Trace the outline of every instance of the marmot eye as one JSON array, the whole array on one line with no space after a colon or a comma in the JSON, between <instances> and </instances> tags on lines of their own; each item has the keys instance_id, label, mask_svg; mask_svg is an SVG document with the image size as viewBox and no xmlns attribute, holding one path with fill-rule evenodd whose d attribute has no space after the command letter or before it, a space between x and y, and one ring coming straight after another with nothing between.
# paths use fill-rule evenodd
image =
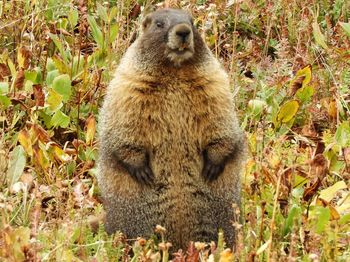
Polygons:
<instances>
[{"instance_id":1,"label":"marmot eye","mask_svg":"<svg viewBox=\"0 0 350 262\"><path fill-rule=\"evenodd\" d=\"M156 22L157 27L162 28L164 27L164 23L159 21Z\"/></svg>"}]
</instances>

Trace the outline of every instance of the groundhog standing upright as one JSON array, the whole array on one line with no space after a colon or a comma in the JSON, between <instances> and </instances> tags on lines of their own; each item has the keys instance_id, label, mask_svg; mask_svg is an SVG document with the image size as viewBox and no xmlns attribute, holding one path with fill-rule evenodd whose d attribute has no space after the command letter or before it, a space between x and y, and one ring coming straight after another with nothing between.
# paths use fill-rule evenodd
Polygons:
<instances>
[{"instance_id":1,"label":"groundhog standing upright","mask_svg":"<svg viewBox=\"0 0 350 262\"><path fill-rule=\"evenodd\" d=\"M216 240L219 229L223 230L228 246L234 242L234 229L232 225L234 217L233 203L240 204L240 172L244 154L244 141L234 109L233 96L229 84L228 76L206 45L193 24L191 16L185 11L173 9L162 9L150 14L143 20L141 35L128 49L121 61L109 86L100 114L100 155L98 163L98 181L102 194L106 211L106 229L109 234L118 231L125 233L128 238L147 237L153 234L155 226L159 224L166 228L167 240L172 243L174 249L185 248L189 241L205 241Z\"/></svg>"}]
</instances>

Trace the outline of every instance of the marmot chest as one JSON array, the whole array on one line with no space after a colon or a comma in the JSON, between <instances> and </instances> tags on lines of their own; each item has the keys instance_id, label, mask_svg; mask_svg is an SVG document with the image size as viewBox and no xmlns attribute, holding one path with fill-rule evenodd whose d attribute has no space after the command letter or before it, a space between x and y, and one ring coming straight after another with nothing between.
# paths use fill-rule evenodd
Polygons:
<instances>
[{"instance_id":1,"label":"marmot chest","mask_svg":"<svg viewBox=\"0 0 350 262\"><path fill-rule=\"evenodd\" d=\"M144 134L147 136L152 147L170 144L172 145L177 144L178 146L195 145L200 146L202 138L203 131L208 124L210 109L208 105L208 98L202 88L191 88L179 85L180 86L165 88L158 88L147 92L139 93L140 98L139 103L133 106L137 106L141 116L138 120L142 124L142 128L148 132Z\"/></svg>"}]
</instances>

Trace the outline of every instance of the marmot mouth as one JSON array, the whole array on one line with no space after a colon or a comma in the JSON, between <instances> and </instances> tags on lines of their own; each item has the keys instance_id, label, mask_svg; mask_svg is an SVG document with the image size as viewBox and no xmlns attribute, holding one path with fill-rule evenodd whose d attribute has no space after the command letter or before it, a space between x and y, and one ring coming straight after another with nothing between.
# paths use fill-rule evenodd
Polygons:
<instances>
[{"instance_id":1,"label":"marmot mouth","mask_svg":"<svg viewBox=\"0 0 350 262\"><path fill-rule=\"evenodd\" d=\"M178 48L174 49L170 48L166 51L167 58L171 61L177 66L179 66L185 61L190 59L194 54L194 50L190 48Z\"/></svg>"},{"instance_id":2,"label":"marmot mouth","mask_svg":"<svg viewBox=\"0 0 350 262\"><path fill-rule=\"evenodd\" d=\"M191 53L193 53L193 51L188 48L180 49L181 48L177 49L170 49L170 52L175 53L177 55L183 55L188 52Z\"/></svg>"}]
</instances>

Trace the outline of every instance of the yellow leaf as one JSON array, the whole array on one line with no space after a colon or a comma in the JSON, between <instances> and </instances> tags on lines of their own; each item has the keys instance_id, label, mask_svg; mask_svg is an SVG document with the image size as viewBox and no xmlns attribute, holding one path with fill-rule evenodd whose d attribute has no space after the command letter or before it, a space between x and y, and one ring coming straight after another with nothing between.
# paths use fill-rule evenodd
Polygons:
<instances>
[{"instance_id":1,"label":"yellow leaf","mask_svg":"<svg viewBox=\"0 0 350 262\"><path fill-rule=\"evenodd\" d=\"M338 191L342 189L346 189L347 187L346 183L343 181L339 181L333 185L321 191L319 197L328 202L330 202L335 196Z\"/></svg>"},{"instance_id":2,"label":"yellow leaf","mask_svg":"<svg viewBox=\"0 0 350 262\"><path fill-rule=\"evenodd\" d=\"M305 77L302 83L302 86L304 86L308 84L311 80L312 76L312 68L310 64L308 64L308 65L301 69L297 71L296 76L303 76Z\"/></svg>"},{"instance_id":3,"label":"yellow leaf","mask_svg":"<svg viewBox=\"0 0 350 262\"><path fill-rule=\"evenodd\" d=\"M230 262L234 261L234 256L231 250L232 249L227 248L229 249L225 249L222 253L221 251L220 258L219 262Z\"/></svg>"},{"instance_id":4,"label":"yellow leaf","mask_svg":"<svg viewBox=\"0 0 350 262\"><path fill-rule=\"evenodd\" d=\"M43 170L46 170L49 166L50 165L49 160L46 153L39 147L35 146L37 147L32 148L34 149L34 153L35 161Z\"/></svg>"},{"instance_id":5,"label":"yellow leaf","mask_svg":"<svg viewBox=\"0 0 350 262\"><path fill-rule=\"evenodd\" d=\"M337 106L336 101L332 101L329 103L328 112L329 116L333 118L334 119L338 118L337 117Z\"/></svg>"},{"instance_id":6,"label":"yellow leaf","mask_svg":"<svg viewBox=\"0 0 350 262\"><path fill-rule=\"evenodd\" d=\"M338 212L335 207L334 207L331 205L329 205L329 207L331 215L331 220L339 220L340 218L340 216Z\"/></svg>"},{"instance_id":7,"label":"yellow leaf","mask_svg":"<svg viewBox=\"0 0 350 262\"><path fill-rule=\"evenodd\" d=\"M27 250L29 245L30 245L30 232L31 232L30 228L21 226L21 227L13 229L8 229L3 233L4 235L4 242L6 243L5 247L7 247L12 259L6 261L25 261L26 259L26 255L24 254L24 250Z\"/></svg>"},{"instance_id":8,"label":"yellow leaf","mask_svg":"<svg viewBox=\"0 0 350 262\"><path fill-rule=\"evenodd\" d=\"M270 238L268 241L261 246L259 246L261 247L257 250L256 255L259 255L267 249L271 242Z\"/></svg>"},{"instance_id":9,"label":"yellow leaf","mask_svg":"<svg viewBox=\"0 0 350 262\"><path fill-rule=\"evenodd\" d=\"M328 47L326 43L325 36L323 35L317 22L317 17L314 22L312 24L313 29L313 33L316 43L320 46L325 49L328 49Z\"/></svg>"},{"instance_id":10,"label":"yellow leaf","mask_svg":"<svg viewBox=\"0 0 350 262\"><path fill-rule=\"evenodd\" d=\"M343 194L343 196L339 199L338 203L340 204L337 206L337 210L339 213L350 214L350 193L346 193L348 194Z\"/></svg>"},{"instance_id":11,"label":"yellow leaf","mask_svg":"<svg viewBox=\"0 0 350 262\"><path fill-rule=\"evenodd\" d=\"M290 93L291 96L295 94L297 90L298 90L304 87L309 83L310 83L312 76L312 68L310 64L308 65L297 71L297 72L294 78L291 80L289 85Z\"/></svg>"},{"instance_id":12,"label":"yellow leaf","mask_svg":"<svg viewBox=\"0 0 350 262\"><path fill-rule=\"evenodd\" d=\"M288 101L282 105L278 113L277 117L277 121L280 123L286 123L293 119L299 108L299 102L296 100L290 100L292 101Z\"/></svg>"},{"instance_id":13,"label":"yellow leaf","mask_svg":"<svg viewBox=\"0 0 350 262\"><path fill-rule=\"evenodd\" d=\"M8 58L7 63L8 66L11 72L11 75L14 79L16 76L17 72L16 67L10 58Z\"/></svg>"},{"instance_id":14,"label":"yellow leaf","mask_svg":"<svg viewBox=\"0 0 350 262\"><path fill-rule=\"evenodd\" d=\"M17 59L19 67L20 68L24 68L25 59L22 52L21 53L21 48L19 48L17 52Z\"/></svg>"},{"instance_id":15,"label":"yellow leaf","mask_svg":"<svg viewBox=\"0 0 350 262\"><path fill-rule=\"evenodd\" d=\"M62 162L66 162L71 160L71 157L62 149L56 144L52 144L53 151L56 158Z\"/></svg>"},{"instance_id":16,"label":"yellow leaf","mask_svg":"<svg viewBox=\"0 0 350 262\"><path fill-rule=\"evenodd\" d=\"M18 140L19 142L25 150L26 152L29 156L33 156L32 142L28 131L24 129L20 131L18 135Z\"/></svg>"},{"instance_id":17,"label":"yellow leaf","mask_svg":"<svg viewBox=\"0 0 350 262\"><path fill-rule=\"evenodd\" d=\"M28 68L30 61L30 51L26 48L23 46L19 48L17 52L17 60L19 67L19 68L26 69Z\"/></svg>"},{"instance_id":18,"label":"yellow leaf","mask_svg":"<svg viewBox=\"0 0 350 262\"><path fill-rule=\"evenodd\" d=\"M96 130L96 121L94 116L92 115L91 115L87 118L86 123L86 144L91 144L93 141Z\"/></svg>"}]
</instances>

